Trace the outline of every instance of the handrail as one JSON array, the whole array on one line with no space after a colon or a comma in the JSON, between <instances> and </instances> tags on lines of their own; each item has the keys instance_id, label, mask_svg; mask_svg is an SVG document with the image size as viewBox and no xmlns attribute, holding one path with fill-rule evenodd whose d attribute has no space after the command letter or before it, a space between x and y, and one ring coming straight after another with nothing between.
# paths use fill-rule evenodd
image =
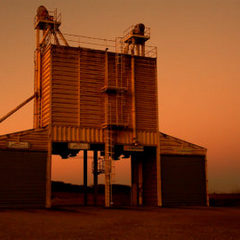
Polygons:
<instances>
[{"instance_id":1,"label":"handrail","mask_svg":"<svg viewBox=\"0 0 240 240\"><path fill-rule=\"evenodd\" d=\"M101 50L105 50L107 47L111 51L118 53L123 53L124 44L123 37L116 37L115 40L111 39L108 39L93 37L82 35L64 33L63 35L65 36L68 42L72 44L72 46L83 47L94 48ZM145 55L147 57L151 57L156 58L157 56L157 48L154 46L145 45L145 50L146 48ZM148 28L144 31L150 32L149 28Z\"/></svg>"}]
</instances>

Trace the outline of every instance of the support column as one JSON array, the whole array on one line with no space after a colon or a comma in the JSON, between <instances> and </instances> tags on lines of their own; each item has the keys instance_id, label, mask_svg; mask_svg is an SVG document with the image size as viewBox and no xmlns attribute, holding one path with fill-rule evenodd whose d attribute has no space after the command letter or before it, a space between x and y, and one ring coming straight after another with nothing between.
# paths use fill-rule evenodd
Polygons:
<instances>
[{"instance_id":1,"label":"support column","mask_svg":"<svg viewBox=\"0 0 240 240\"><path fill-rule=\"evenodd\" d=\"M137 190L137 175L138 171L137 167L135 154L132 154L131 157L131 205L136 206L137 206L138 203L137 198L138 195Z\"/></svg>"},{"instance_id":2,"label":"support column","mask_svg":"<svg viewBox=\"0 0 240 240\"><path fill-rule=\"evenodd\" d=\"M96 151L94 151L94 172L93 170L94 178L94 204L96 207L97 203L98 189L98 152Z\"/></svg>"},{"instance_id":3,"label":"support column","mask_svg":"<svg viewBox=\"0 0 240 240\"><path fill-rule=\"evenodd\" d=\"M87 205L87 150L84 150L84 157L83 166L84 172L83 176L84 188L84 205Z\"/></svg>"},{"instance_id":4,"label":"support column","mask_svg":"<svg viewBox=\"0 0 240 240\"><path fill-rule=\"evenodd\" d=\"M131 164L132 180L131 197L131 201L133 206L142 206L143 204L143 164L141 156L138 154L132 154L131 159Z\"/></svg>"},{"instance_id":5,"label":"support column","mask_svg":"<svg viewBox=\"0 0 240 240\"><path fill-rule=\"evenodd\" d=\"M51 124L48 129L48 152L46 166L46 208L51 208L51 192L52 194L51 187L51 175L52 157L52 129Z\"/></svg>"},{"instance_id":6,"label":"support column","mask_svg":"<svg viewBox=\"0 0 240 240\"><path fill-rule=\"evenodd\" d=\"M143 174L142 161L140 158L138 161L138 205L141 206L143 205Z\"/></svg>"}]
</instances>

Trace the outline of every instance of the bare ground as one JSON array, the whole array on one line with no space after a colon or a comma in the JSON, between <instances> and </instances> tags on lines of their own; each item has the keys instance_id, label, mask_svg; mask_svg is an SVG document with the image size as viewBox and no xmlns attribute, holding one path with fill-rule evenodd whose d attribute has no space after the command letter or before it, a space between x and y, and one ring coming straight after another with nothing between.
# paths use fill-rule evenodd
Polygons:
<instances>
[{"instance_id":1,"label":"bare ground","mask_svg":"<svg viewBox=\"0 0 240 240\"><path fill-rule=\"evenodd\" d=\"M163 240L167 239L174 240L226 240L240 240L240 208L183 208L177 209L169 208L144 208L106 209L99 207L63 207L47 210L0 210L0 239L60 239L141 239L159 239Z\"/></svg>"}]
</instances>

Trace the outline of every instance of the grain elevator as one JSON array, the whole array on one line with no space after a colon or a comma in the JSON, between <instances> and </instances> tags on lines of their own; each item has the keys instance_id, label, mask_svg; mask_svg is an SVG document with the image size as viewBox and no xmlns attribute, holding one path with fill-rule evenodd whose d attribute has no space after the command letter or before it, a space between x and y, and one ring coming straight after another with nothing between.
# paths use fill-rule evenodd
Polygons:
<instances>
[{"instance_id":1,"label":"grain elevator","mask_svg":"<svg viewBox=\"0 0 240 240\"><path fill-rule=\"evenodd\" d=\"M156 48L147 46L147 42L150 38L150 29L141 23L132 26L124 32L123 36L114 40L99 39L81 36L63 34L60 29L61 23L61 17L56 11L50 12L44 6L40 6L37 11L34 26L36 34L36 48L34 58L35 65L34 78L34 94L19 107L34 99L34 129L0 136L0 170L7 169L14 172L16 180L21 170L21 179L29 179L32 185L19 181L19 187L23 189L18 193L14 192L14 178L9 189L5 189L6 197L0 197L0 206L25 205L51 207L51 160L53 153L65 158L78 155L79 151L84 151L84 161L87 162L87 151L94 151L94 179L101 172L105 177L105 206L110 208L111 204L112 165L114 160L131 157L131 171L132 175L131 196L132 205L168 206L187 205L207 205L206 149L201 147L159 132L158 119L157 53ZM8 164L10 158L17 164L13 170ZM94 47L85 46L86 39L89 44L96 40ZM11 111L10 115L3 116L3 121L15 111ZM0 182L0 192L4 187ZM26 171L32 171L37 174L30 174ZM25 172L23 164L28 165ZM3 175L1 181L5 181Z\"/></svg>"}]
</instances>

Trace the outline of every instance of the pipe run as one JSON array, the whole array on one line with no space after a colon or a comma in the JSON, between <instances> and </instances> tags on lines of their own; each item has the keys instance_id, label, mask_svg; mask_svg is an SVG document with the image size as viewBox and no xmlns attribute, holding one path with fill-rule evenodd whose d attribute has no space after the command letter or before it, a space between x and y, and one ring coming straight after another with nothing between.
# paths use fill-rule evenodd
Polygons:
<instances>
[{"instance_id":1,"label":"pipe run","mask_svg":"<svg viewBox=\"0 0 240 240\"><path fill-rule=\"evenodd\" d=\"M8 118L13 114L18 111L18 110L24 106L29 102L36 97L36 96L35 92L31 97L27 98L25 101L18 105L18 106L8 113L1 118L0 119L0 123L1 123Z\"/></svg>"}]
</instances>

